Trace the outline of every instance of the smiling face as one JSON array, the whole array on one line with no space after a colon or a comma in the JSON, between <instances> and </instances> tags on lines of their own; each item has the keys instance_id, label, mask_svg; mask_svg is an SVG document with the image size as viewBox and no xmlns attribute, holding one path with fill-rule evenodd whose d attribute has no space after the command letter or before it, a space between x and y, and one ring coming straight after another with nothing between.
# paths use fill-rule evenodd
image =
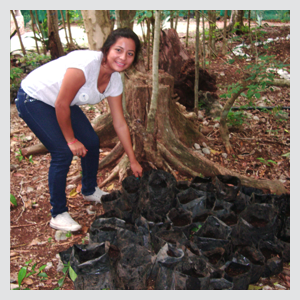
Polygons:
<instances>
[{"instance_id":1,"label":"smiling face","mask_svg":"<svg viewBox=\"0 0 300 300\"><path fill-rule=\"evenodd\" d=\"M135 46L135 42L131 39L120 37L116 42L116 43L111 46L106 59L105 67L109 68L112 72L121 72L125 70L129 67L130 67L134 60L136 47Z\"/></svg>"}]
</instances>

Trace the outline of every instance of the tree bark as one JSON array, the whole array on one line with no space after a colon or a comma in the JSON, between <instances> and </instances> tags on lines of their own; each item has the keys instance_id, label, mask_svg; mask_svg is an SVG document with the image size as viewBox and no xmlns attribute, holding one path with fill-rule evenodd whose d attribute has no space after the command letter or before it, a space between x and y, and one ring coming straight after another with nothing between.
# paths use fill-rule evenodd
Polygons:
<instances>
[{"instance_id":1,"label":"tree bark","mask_svg":"<svg viewBox=\"0 0 300 300\"><path fill-rule=\"evenodd\" d=\"M195 78L194 97L194 111L198 116L198 99L199 81L199 37L199 22L200 18L199 11L196 11L196 37L195 56Z\"/></svg>"},{"instance_id":2,"label":"tree bark","mask_svg":"<svg viewBox=\"0 0 300 300\"><path fill-rule=\"evenodd\" d=\"M113 23L110 18L109 10L81 10L86 31L90 50L94 50L99 51L103 45L108 36L113 29Z\"/></svg>"},{"instance_id":3,"label":"tree bark","mask_svg":"<svg viewBox=\"0 0 300 300\"><path fill-rule=\"evenodd\" d=\"M133 23L132 21L135 16L136 12L136 10L121 10L119 11L120 21L120 27L122 28L126 27L131 29L133 30L134 21Z\"/></svg>"},{"instance_id":4,"label":"tree bark","mask_svg":"<svg viewBox=\"0 0 300 300\"><path fill-rule=\"evenodd\" d=\"M32 25L32 29L34 36L36 46L37 52L39 55L40 53L37 40L35 31L34 26L35 21L34 23L34 17L32 11L33 10L30 10L30 14Z\"/></svg>"},{"instance_id":5,"label":"tree bark","mask_svg":"<svg viewBox=\"0 0 300 300\"><path fill-rule=\"evenodd\" d=\"M190 10L188 10L187 19L187 23L186 38L186 47L188 47L189 32L189 28L190 14Z\"/></svg>"},{"instance_id":6,"label":"tree bark","mask_svg":"<svg viewBox=\"0 0 300 300\"><path fill-rule=\"evenodd\" d=\"M157 107L158 84L158 73L159 55L159 51L160 29L160 11L156 10L155 13L155 30L154 41L153 50L152 71L152 83L153 87L152 94L151 103L149 112L148 117L147 132L151 134L153 134L154 130L154 121L156 113Z\"/></svg>"},{"instance_id":7,"label":"tree bark","mask_svg":"<svg viewBox=\"0 0 300 300\"><path fill-rule=\"evenodd\" d=\"M202 11L202 26L203 30L202 28L203 33L202 31L203 35L203 58L202 67L204 71L205 69L205 64L206 66L205 59L206 54L205 45L205 28L204 15L204 11Z\"/></svg>"},{"instance_id":8,"label":"tree bark","mask_svg":"<svg viewBox=\"0 0 300 300\"><path fill-rule=\"evenodd\" d=\"M241 87L237 93L233 93L229 99L226 102L222 111L220 119L220 135L221 137L227 153L230 154L234 153L234 151L230 143L229 138L229 131L226 123L228 114L235 101L241 93L247 89L246 84L248 83L244 82L243 82Z\"/></svg>"},{"instance_id":9,"label":"tree bark","mask_svg":"<svg viewBox=\"0 0 300 300\"><path fill-rule=\"evenodd\" d=\"M14 20L15 25L17 32L21 47L23 55L26 55L25 47L24 47L21 36L18 24L14 13L13 10L10 10L11 13Z\"/></svg>"},{"instance_id":10,"label":"tree bark","mask_svg":"<svg viewBox=\"0 0 300 300\"><path fill-rule=\"evenodd\" d=\"M67 33L65 20L64 19L63 12L64 11L60 10L61 18L62 18L63 26L65 32L65 36L68 48L70 48L70 45Z\"/></svg>"},{"instance_id":11,"label":"tree bark","mask_svg":"<svg viewBox=\"0 0 300 300\"><path fill-rule=\"evenodd\" d=\"M57 11L55 10L49 10L47 11L48 23L48 32L49 40L48 47L50 51L52 60L53 59L55 59L64 55L65 55L62 45L59 35L58 30L58 20Z\"/></svg>"},{"instance_id":12,"label":"tree bark","mask_svg":"<svg viewBox=\"0 0 300 300\"><path fill-rule=\"evenodd\" d=\"M227 33L226 29L227 23L227 10L225 10L224 15L224 21L223 36L222 54L225 55L227 51L226 48L227 50Z\"/></svg>"}]
</instances>

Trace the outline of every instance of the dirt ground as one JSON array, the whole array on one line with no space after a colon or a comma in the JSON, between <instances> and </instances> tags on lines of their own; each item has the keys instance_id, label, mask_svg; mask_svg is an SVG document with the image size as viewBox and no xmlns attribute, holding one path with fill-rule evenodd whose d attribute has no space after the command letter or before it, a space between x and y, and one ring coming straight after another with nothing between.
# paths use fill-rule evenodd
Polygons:
<instances>
[{"instance_id":1,"label":"dirt ground","mask_svg":"<svg viewBox=\"0 0 300 300\"><path fill-rule=\"evenodd\" d=\"M58 287L58 281L63 277L63 273L57 271L59 260L57 254L75 244L88 243L89 228L96 216L102 213L102 205L83 201L80 191L81 183L73 179L81 172L80 160L74 157L67 180L67 195L69 211L72 217L83 226L81 231L74 233L66 240L57 242L55 238L56 230L50 228L49 223L51 217L50 210L48 183L48 170L50 162L50 154L42 155L21 159L18 150L40 142L22 120L18 116L15 104L11 104L10 109L10 192L17 199L17 206L10 205L10 278L11 288L16 287L18 272L29 260L29 272L35 263L37 271L42 265L47 265L45 272L48 276L42 279L36 274L30 276L23 281L21 289L40 290L51 290ZM273 89L267 89L261 93L261 98L253 102L263 102L265 106L277 107L273 110L263 111L258 110L248 111L253 116L245 120L241 127L232 127L230 131L232 136L230 140L236 153L225 158L220 154L226 152L220 137L218 128L213 126L219 122L205 115L203 120L198 120L198 124L206 127L206 136L209 141L208 145L214 152L209 156L211 160L239 173L256 178L281 180L289 193L290 189L290 158L284 155L290 152L290 111L277 108L290 106L290 87L277 87ZM290 65L290 40L285 38L290 34L290 27L287 23L280 26L273 26L270 22L268 27L263 29L266 33L262 40L279 37L283 39L269 45L267 49L261 46L257 48L260 53L268 55L275 55L278 60ZM225 56L218 54L208 67L209 73L217 76L218 96L225 92L228 85L237 82L239 75L236 71L237 67L235 63L229 65L224 63ZM285 262L283 272L270 278L262 278L254 286L258 289L290 289L290 264ZM81 107L91 121L98 114L106 114L107 108L105 101L94 106ZM106 185L103 189L109 192L120 189L120 183L115 180ZM61 289L66 290L75 289L72 282L67 276ZM98 182L101 183L108 175L110 170L105 169L98 172ZM246 98L240 97L234 106L239 106L246 103ZM111 149L102 149L100 159L106 156ZM220 41L216 43L217 52L221 54L222 45ZM178 175L178 180L190 180L193 178ZM240 40L228 46L240 44ZM193 54L193 44L189 51ZM181 35L182 41L185 42L184 35ZM220 99L220 103L224 105L224 100ZM258 119L254 120L255 115Z\"/></svg>"}]
</instances>

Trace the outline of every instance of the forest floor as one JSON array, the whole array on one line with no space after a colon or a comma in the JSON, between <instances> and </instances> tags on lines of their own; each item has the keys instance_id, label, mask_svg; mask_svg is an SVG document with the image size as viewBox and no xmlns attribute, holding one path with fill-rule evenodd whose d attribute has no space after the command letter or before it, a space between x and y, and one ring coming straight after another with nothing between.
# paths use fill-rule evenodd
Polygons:
<instances>
[{"instance_id":1,"label":"forest floor","mask_svg":"<svg viewBox=\"0 0 300 300\"><path fill-rule=\"evenodd\" d=\"M68 205L71 216L82 225L82 230L73 234L64 241L56 241L55 236L56 231L48 225L51 217L50 210L48 183L48 170L50 162L50 154L41 155L30 158L21 158L18 150L40 142L18 115L15 104L10 105L10 193L17 199L17 206L10 205L10 278L11 288L17 287L18 271L29 261L28 273L36 263L36 271L42 266L47 265L45 272L48 276L43 278L34 274L23 280L21 288L33 290L51 290L58 287L58 281L65 275L57 270L59 263L58 253L69 248L74 244L87 243L90 226L97 216L103 212L102 205L83 201L80 191L81 186L80 182L74 180L81 170L80 161L76 156L72 162L67 180L67 193ZM248 116L240 126L230 127L231 137L230 141L235 151L235 155L228 155L227 159L220 155L226 151L220 138L219 129L215 125L219 121L204 114L204 119L195 121L206 128L207 145L212 151L209 157L212 161L241 174L262 179L281 180L289 193L290 189L290 159L288 155L290 151L290 110L281 108L290 106L290 87L274 87L261 92L261 98L254 101L254 105L271 106L275 109L266 111L256 110L246 111ZM268 47L257 47L258 53L268 55L275 55L276 59L290 65L290 39L286 39L290 32L290 25L274 26L270 25L262 29L265 33L261 40L280 37L278 41L270 43ZM218 97L225 92L227 86L238 81L240 75L236 72L239 67L234 63L229 65L224 63L226 57L220 54L211 61L207 71L217 77ZM290 290L290 264L285 262L283 272L270 278L261 278L254 286L258 289L269 289L274 290L283 289ZM101 114L107 113L107 103L103 102L93 106L83 106L82 108L90 120ZM103 190L110 192L121 188L121 183L115 180L106 185ZM67 276L61 289L66 290L75 289L73 283ZM108 175L110 170L105 169L98 172L98 182L101 183ZM240 97L234 106L239 106L247 103L246 98ZM112 149L101 149L100 160L105 157ZM192 178L178 175L178 180L192 180ZM217 52L221 53L221 42L216 43ZM237 40L228 46L232 47L242 42ZM188 52L193 53L193 45L191 45ZM224 104L225 100L219 98L219 103ZM236 121L241 120L241 116L236 115ZM180 40L185 41L182 34Z\"/></svg>"}]
</instances>

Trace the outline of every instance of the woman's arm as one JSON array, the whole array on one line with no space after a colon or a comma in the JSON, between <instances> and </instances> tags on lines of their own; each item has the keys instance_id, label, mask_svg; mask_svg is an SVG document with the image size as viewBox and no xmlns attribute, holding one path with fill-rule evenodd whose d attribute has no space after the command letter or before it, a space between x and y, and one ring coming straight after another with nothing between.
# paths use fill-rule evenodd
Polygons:
<instances>
[{"instance_id":1,"label":"woman's arm","mask_svg":"<svg viewBox=\"0 0 300 300\"><path fill-rule=\"evenodd\" d=\"M124 117L122 105L122 94L116 97L107 97L110 108L113 121L114 128L119 138L130 161L131 166L134 176L138 177L142 175L142 168L137 161L133 150L132 145L129 129L127 125L126 121Z\"/></svg>"},{"instance_id":2,"label":"woman's arm","mask_svg":"<svg viewBox=\"0 0 300 300\"><path fill-rule=\"evenodd\" d=\"M71 123L70 112L70 105L77 93L80 88L84 85L85 81L85 77L83 71L79 69L72 68L68 68L64 76L61 87L56 100L55 104L55 108L57 120L67 143L74 142L75 138ZM79 141L69 145L71 152L72 150L73 155L85 156L87 151L83 144Z\"/></svg>"}]
</instances>

